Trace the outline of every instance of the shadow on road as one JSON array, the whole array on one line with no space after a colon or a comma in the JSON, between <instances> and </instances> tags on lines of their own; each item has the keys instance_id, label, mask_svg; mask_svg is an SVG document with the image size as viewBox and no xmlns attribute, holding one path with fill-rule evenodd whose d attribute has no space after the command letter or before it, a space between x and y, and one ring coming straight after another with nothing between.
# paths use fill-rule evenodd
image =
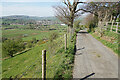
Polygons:
<instances>
[{"instance_id":1,"label":"shadow on road","mask_svg":"<svg viewBox=\"0 0 120 80\"><path fill-rule=\"evenodd\" d=\"M76 51L78 51L86 48L84 47L82 48L76 49ZM74 54L77 55L82 55L84 53L80 53L78 54Z\"/></svg>"},{"instance_id":2,"label":"shadow on road","mask_svg":"<svg viewBox=\"0 0 120 80\"><path fill-rule=\"evenodd\" d=\"M90 73L92 74L88 75L81 79L79 80L84 80L90 77L91 76L92 76L96 73Z\"/></svg>"},{"instance_id":3,"label":"shadow on road","mask_svg":"<svg viewBox=\"0 0 120 80\"><path fill-rule=\"evenodd\" d=\"M85 49L85 47L78 49L77 48L77 52L79 50Z\"/></svg>"},{"instance_id":4,"label":"shadow on road","mask_svg":"<svg viewBox=\"0 0 120 80\"><path fill-rule=\"evenodd\" d=\"M84 53L78 53L80 54L75 54L78 55L82 55Z\"/></svg>"},{"instance_id":5,"label":"shadow on road","mask_svg":"<svg viewBox=\"0 0 120 80\"><path fill-rule=\"evenodd\" d=\"M88 32L82 31L78 32L79 33L84 34L88 34Z\"/></svg>"}]
</instances>

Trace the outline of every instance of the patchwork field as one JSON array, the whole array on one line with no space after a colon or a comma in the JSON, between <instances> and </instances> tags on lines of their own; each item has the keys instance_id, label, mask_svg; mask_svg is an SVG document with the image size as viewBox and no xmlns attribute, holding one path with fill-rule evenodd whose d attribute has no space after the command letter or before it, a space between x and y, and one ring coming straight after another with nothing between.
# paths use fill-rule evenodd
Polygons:
<instances>
[{"instance_id":1,"label":"patchwork field","mask_svg":"<svg viewBox=\"0 0 120 80\"><path fill-rule=\"evenodd\" d=\"M52 26L50 27L56 29L54 30L48 30L44 31L35 29L25 29L27 30L21 29L14 29L2 30L2 37L11 38L20 38L24 40L24 41L28 41L33 39L31 38L35 38L39 40L42 39L48 38L50 34L50 33L55 32L59 32L61 35L65 29L66 31L66 26L56 26L58 27L54 26Z\"/></svg>"},{"instance_id":2,"label":"patchwork field","mask_svg":"<svg viewBox=\"0 0 120 80\"><path fill-rule=\"evenodd\" d=\"M52 42L48 42L41 45L35 44L37 45L26 52L24 52L12 58L11 58L4 60L2 65L3 69L2 68L3 72L2 77L5 78L9 78L10 76L15 77L17 76L19 78L22 74L22 78L31 78L29 77L36 78L41 78L41 62L42 54L42 50L45 49L47 50L47 78L52 78L60 74L59 70L60 72L61 70L61 73L65 71L66 75L66 77L70 77L72 74L72 64L69 64L70 63L74 62L72 61L74 57L73 55L74 51L73 43L69 43L68 47L69 46L71 45L71 46L71 47L68 51L68 53L65 53L64 50L63 45L64 47L64 41L63 43L64 39L62 38L58 38L58 39L51 43ZM26 73L24 73L24 72L26 71ZM65 65L66 64L67 64L69 65ZM64 66L62 67L63 64ZM66 66L66 68L64 67ZM25 74L23 75L23 73Z\"/></svg>"},{"instance_id":3,"label":"patchwork field","mask_svg":"<svg viewBox=\"0 0 120 80\"><path fill-rule=\"evenodd\" d=\"M3 30L3 37L12 38L21 38L25 41L26 40L31 40L33 38L39 39L39 40L43 38L48 38L49 35L51 31L48 32L48 31L32 30L24 30L14 29L12 30Z\"/></svg>"},{"instance_id":4,"label":"patchwork field","mask_svg":"<svg viewBox=\"0 0 120 80\"><path fill-rule=\"evenodd\" d=\"M8 78L12 77L13 78L17 77L20 78L20 77L25 78L41 78L42 75L40 74L42 73L41 70L42 69L41 66L42 66L41 64L42 54L42 50L45 49L47 50L47 78L53 78L57 76L62 75L65 77L72 77L72 64L68 64L70 63L74 63L73 62L74 55L73 57L74 51L74 42L68 42L68 52L65 52L64 49L64 34L67 32L62 29L66 29L66 27L62 27L64 28L58 28L55 30L44 31L38 30L25 30L15 29L7 30L3 30L3 37L10 38L20 38L24 41L29 41L36 37L37 40L46 39L47 37L48 41L49 42L45 42L41 44L39 42L35 44L35 46L18 54L11 58L10 56L8 59L3 60L2 67L2 77L4 78ZM57 39L56 39L51 42L49 39L50 35L54 32L56 32L58 35ZM69 39L71 38L67 38ZM71 40L67 40L69 41Z\"/></svg>"}]
</instances>

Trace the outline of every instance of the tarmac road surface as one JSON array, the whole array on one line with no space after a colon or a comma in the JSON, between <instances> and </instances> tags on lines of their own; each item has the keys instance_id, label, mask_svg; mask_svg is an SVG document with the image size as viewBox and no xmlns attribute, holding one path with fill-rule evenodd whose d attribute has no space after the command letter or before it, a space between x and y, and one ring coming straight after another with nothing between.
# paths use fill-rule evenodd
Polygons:
<instances>
[{"instance_id":1,"label":"tarmac road surface","mask_svg":"<svg viewBox=\"0 0 120 80\"><path fill-rule=\"evenodd\" d=\"M74 63L73 78L118 78L118 58L113 51L106 47L100 42L98 41L85 31L83 31L85 30L81 31L77 34L76 49L77 49L76 51Z\"/></svg>"}]
</instances>

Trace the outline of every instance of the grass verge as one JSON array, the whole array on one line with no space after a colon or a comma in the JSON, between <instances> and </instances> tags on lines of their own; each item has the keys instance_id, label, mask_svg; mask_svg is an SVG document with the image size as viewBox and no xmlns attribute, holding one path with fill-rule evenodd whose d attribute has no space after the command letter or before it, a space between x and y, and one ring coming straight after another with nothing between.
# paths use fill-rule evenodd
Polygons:
<instances>
[{"instance_id":1,"label":"grass verge","mask_svg":"<svg viewBox=\"0 0 120 80\"><path fill-rule=\"evenodd\" d=\"M12 78L15 78L17 75L18 79L24 72L24 76L23 74L22 78L41 78L42 74L40 73L42 73L41 68L42 70L41 66L42 60L41 62L42 58L41 60L42 55L41 53L43 49L46 49L47 51L47 60L46 64L47 62L46 78L72 78L72 72L74 59L75 47L75 43L76 39L75 38L77 37L73 37L73 42L68 41L68 45L69 44L66 53L64 50L64 40L63 38L59 38L54 41L54 44L53 44L50 42L48 42L44 44L39 45L39 44L34 47L30 50L21 54L18 55L12 58L11 58L4 60L3 59L2 68L2 74L3 72L2 77L5 78L10 78L12 75ZM28 68L30 65L31 67L29 69ZM26 69L27 69L29 70L27 72ZM49 46L52 45L52 47ZM32 67L31 65L32 63Z\"/></svg>"},{"instance_id":2,"label":"grass verge","mask_svg":"<svg viewBox=\"0 0 120 80\"><path fill-rule=\"evenodd\" d=\"M120 56L120 52L119 54L120 51L119 46L120 48L119 39L119 34L112 32L107 31L105 32L103 37L107 37L107 39L105 39L101 37L100 37L94 33L91 32L90 34L95 38L101 42L106 46L110 48L119 56ZM109 39L110 39L110 40L109 41Z\"/></svg>"},{"instance_id":3,"label":"grass verge","mask_svg":"<svg viewBox=\"0 0 120 80\"><path fill-rule=\"evenodd\" d=\"M69 43L67 50L67 51L64 52L64 59L62 63L58 69L55 76L54 77L55 79L59 79L57 78L62 79L68 79L72 78L73 65L74 61L74 56L76 48L76 44L75 46L76 42L76 32L73 37L72 36L73 41ZM65 50L63 49L61 49L60 52Z\"/></svg>"}]
</instances>

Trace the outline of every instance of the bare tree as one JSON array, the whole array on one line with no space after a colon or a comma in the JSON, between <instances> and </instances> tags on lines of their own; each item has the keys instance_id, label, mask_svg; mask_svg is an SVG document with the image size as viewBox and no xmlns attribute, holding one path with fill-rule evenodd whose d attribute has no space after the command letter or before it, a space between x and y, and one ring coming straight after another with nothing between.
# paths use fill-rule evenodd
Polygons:
<instances>
[{"instance_id":1,"label":"bare tree","mask_svg":"<svg viewBox=\"0 0 120 80\"><path fill-rule=\"evenodd\" d=\"M86 7L82 7L78 9L81 10L85 12L88 12L94 15L95 18L96 16L95 20L96 19L95 21L97 21L97 25L100 29L100 31L101 37L104 31L104 26L106 22L112 21L113 17L117 18L117 17L120 13L120 2L90 2L86 4Z\"/></svg>"},{"instance_id":2,"label":"bare tree","mask_svg":"<svg viewBox=\"0 0 120 80\"><path fill-rule=\"evenodd\" d=\"M94 22L94 18L92 14L89 14L83 19L88 28L89 28L90 24Z\"/></svg>"},{"instance_id":3,"label":"bare tree","mask_svg":"<svg viewBox=\"0 0 120 80\"><path fill-rule=\"evenodd\" d=\"M74 21L76 17L80 16L80 15L79 11L81 10L77 9L79 3L83 3L78 1L80 0L74 0L72 4L72 2L69 1L71 0L63 0L63 2L65 6L60 5L58 6L54 6L55 11L56 15L55 13L56 16L59 20L69 26L67 27L70 27L70 31L72 35L72 30Z\"/></svg>"},{"instance_id":4,"label":"bare tree","mask_svg":"<svg viewBox=\"0 0 120 80\"><path fill-rule=\"evenodd\" d=\"M107 22L113 19L113 17L114 15L117 19L117 17L120 13L119 14L120 10L120 2L89 2L91 3L87 3L86 7L82 8L79 9L86 12L89 12L93 14L95 14L93 15L98 17L98 26L99 24L99 23L103 22Z\"/></svg>"},{"instance_id":5,"label":"bare tree","mask_svg":"<svg viewBox=\"0 0 120 80\"><path fill-rule=\"evenodd\" d=\"M70 1L71 0L64 0L63 2L65 6L55 6L54 9L55 7L56 16L59 20L68 25L70 28L71 29L73 28L73 24L76 17L77 17L82 13L78 13L81 11L86 12L88 12L94 15L94 18L96 18L97 27L98 25L101 29L102 31L102 26L103 28L105 22L109 21L114 18L112 17L115 16L117 17L119 15L120 9L120 2L111 3L107 2L91 2L87 3L83 2L79 2L79 0L74 0L72 4ZM84 7L77 8L79 3L85 3L86 6ZM70 32L72 32L71 30Z\"/></svg>"}]
</instances>

